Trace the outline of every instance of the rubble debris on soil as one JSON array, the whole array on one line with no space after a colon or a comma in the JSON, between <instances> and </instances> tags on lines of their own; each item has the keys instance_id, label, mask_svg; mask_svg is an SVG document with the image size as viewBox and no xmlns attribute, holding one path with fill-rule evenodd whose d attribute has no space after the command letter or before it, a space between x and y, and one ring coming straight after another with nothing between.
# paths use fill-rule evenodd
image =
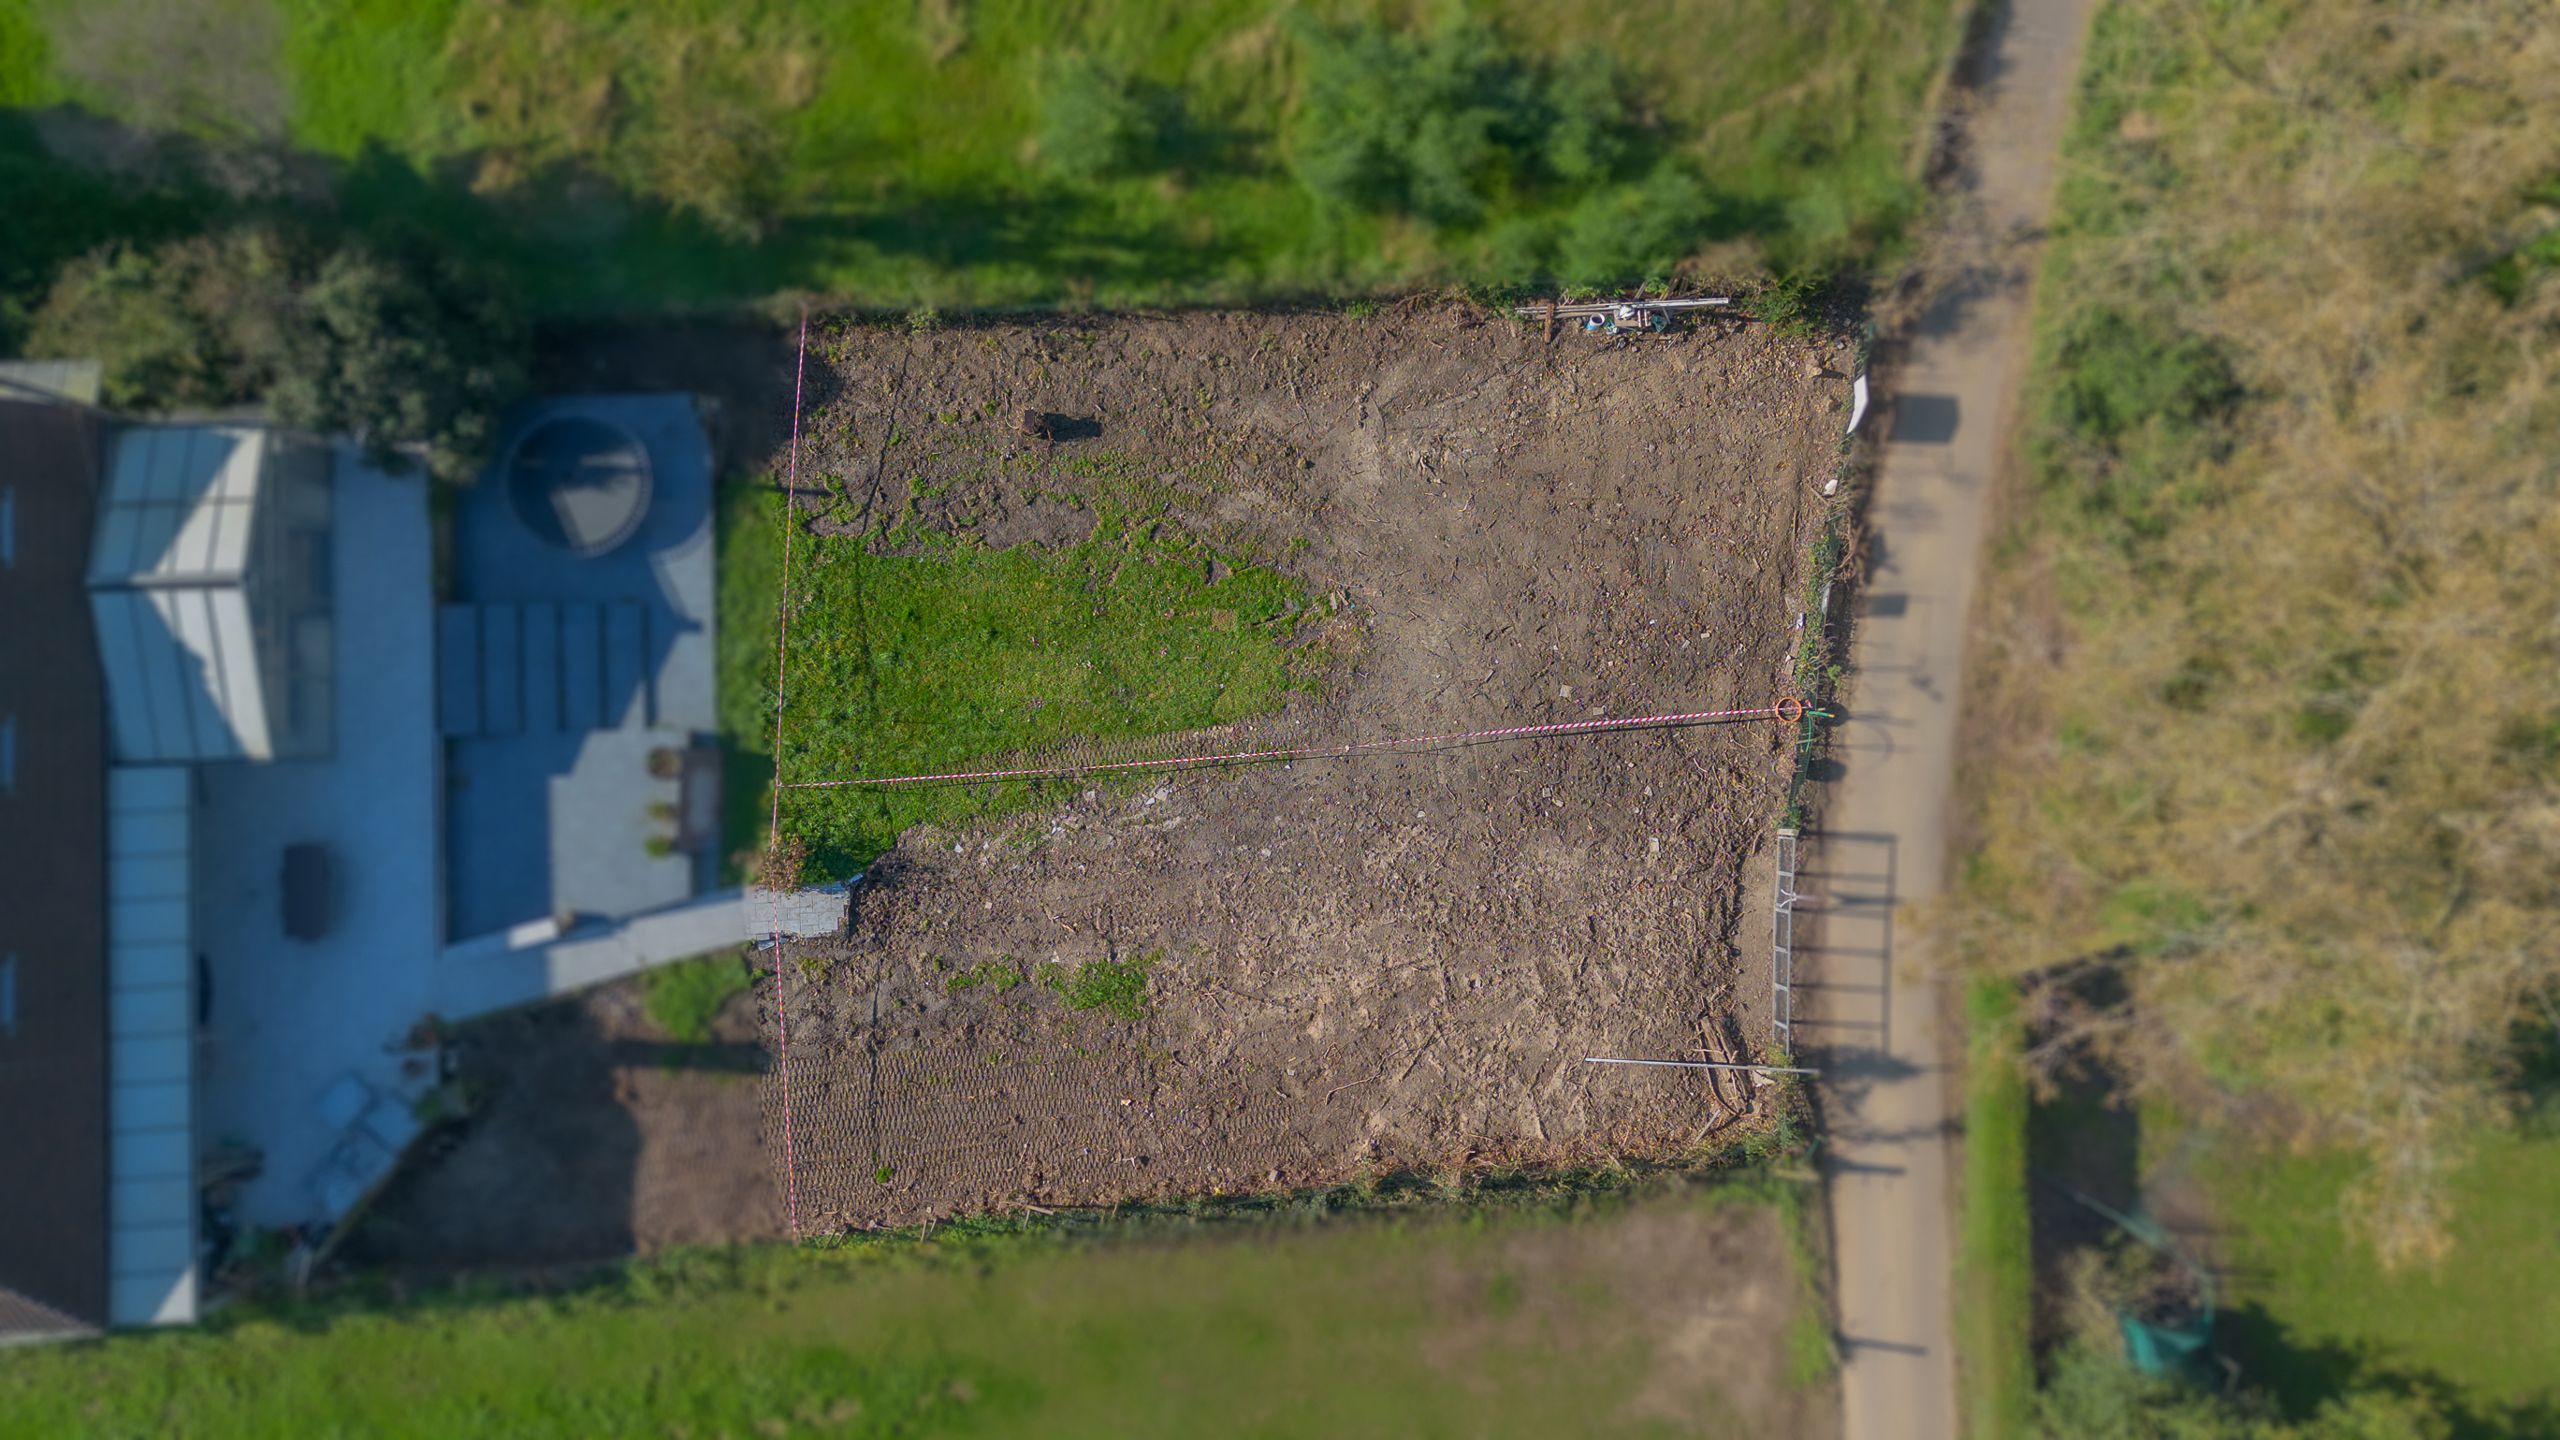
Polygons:
<instances>
[{"instance_id":1,"label":"rubble debris on soil","mask_svg":"<svg viewBox=\"0 0 2560 1440\"><path fill-rule=\"evenodd\" d=\"M782 966L797 1201L804 1230L892 1225L1021 1203L1076 1204L1341 1181L1367 1170L1673 1156L1694 1146L1719 1112L1696 1073L1583 1066L1584 1054L1680 1057L1763 1045L1767 915L1743 912L1746 866L1763 863L1788 776L1790 730L1747 722L1096 784L1056 811L957 832L911 833L869 870L844 939L795 944ZM1538 326L1456 306L1412 306L1390 330L1331 315L1192 315L909 333L848 327L827 339L828 402L808 417L803 464L873 515L994 533L1088 477L1137 477L1180 523L1342 597L1342 672L1321 694L1296 696L1272 729L1334 739L1772 703L1788 689L1794 614L1846 387L1807 375L1807 344L1728 322L1595 348L1544 348ZM937 416L1096 415L1111 460L1070 470L935 446ZM1146 956L1142 1007L1070 1009L1054 984L952 984L1010 966L1027 979ZM1045 445L1004 423L946 427L1001 447ZM880 439L902 425L924 440L887 452Z\"/></svg>"}]
</instances>

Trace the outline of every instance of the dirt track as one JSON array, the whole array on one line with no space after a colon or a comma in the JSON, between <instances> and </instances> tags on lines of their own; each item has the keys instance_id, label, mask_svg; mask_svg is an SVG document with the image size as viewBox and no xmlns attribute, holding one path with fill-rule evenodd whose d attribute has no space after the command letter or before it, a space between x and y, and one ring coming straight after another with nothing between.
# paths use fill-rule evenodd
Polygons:
<instances>
[{"instance_id":1,"label":"dirt track","mask_svg":"<svg viewBox=\"0 0 2560 1440\"><path fill-rule=\"evenodd\" d=\"M1720 1116L1699 1073L1590 1068L1584 1054L1671 1056L1758 1046L1765 1037L1766 910L1744 902L1760 870L1789 767L1784 733L1758 721L1174 777L1090 791L1057 812L959 833L913 832L867 876L848 938L784 966L796 1195L803 1229L896 1224L1016 1203L1076 1204L1343 1179L1364 1169L1670 1155L1696 1143ZM1555 340L1465 307L1418 307L1369 317L1213 315L932 332L847 328L820 346L803 481L833 479L867 513L973 526L1002 543L1060 538L1060 465L987 464L1035 444L984 418L1035 408L1099 426L1054 454L1109 457L1083 470L1155 477L1179 521L1340 597L1341 680L1259 732L1328 741L1646 713L1768 706L1787 692L1796 602L1844 414L1845 384L1810 374L1811 346L1729 323L1658 341ZM953 974L993 961L1039 979L1057 965L1151 958L1143 1018L1069 1012L1046 985L950 989ZM927 440L885 451L893 426Z\"/></svg>"}]
</instances>

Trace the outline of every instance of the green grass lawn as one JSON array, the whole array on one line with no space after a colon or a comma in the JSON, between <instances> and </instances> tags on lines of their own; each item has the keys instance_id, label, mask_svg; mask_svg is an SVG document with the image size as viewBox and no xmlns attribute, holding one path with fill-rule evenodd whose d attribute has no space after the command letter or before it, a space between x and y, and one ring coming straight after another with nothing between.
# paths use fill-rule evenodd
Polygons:
<instances>
[{"instance_id":1,"label":"green grass lawn","mask_svg":"<svg viewBox=\"0 0 2560 1440\"><path fill-rule=\"evenodd\" d=\"M2033 1259L2028 1211L2026 1155L2030 1095L2017 1057L2021 1031L2014 988L1996 979L1975 980L1967 992L1968 1035L1960 1231L1956 1299L1966 1432L1980 1440L2024 1435L2036 1382L2029 1325Z\"/></svg>"},{"instance_id":2,"label":"green grass lawn","mask_svg":"<svg viewBox=\"0 0 2560 1440\"><path fill-rule=\"evenodd\" d=\"M2560 1134L2546 1126L2485 1137L2448 1189L2456 1197L2449 1252L2437 1262L2385 1269L2346 1227L2341 1201L2358 1168L2352 1156L2272 1154L2255 1147L2216 1147L2203 1170L2216 1212L2225 1269L2223 1348L2242 1363L2245 1377L2300 1411L2360 1373L2369 1383L2398 1377L2438 1382L2474 1413L2492 1415L2533 1401L2560 1411Z\"/></svg>"},{"instance_id":3,"label":"green grass lawn","mask_svg":"<svg viewBox=\"0 0 2560 1440\"><path fill-rule=\"evenodd\" d=\"M1323 647L1282 648L1307 608L1301 586L1270 568L1224 557L1160 519L1135 520L1106 503L1081 543L991 550L963 537L906 527L874 546L856 538L796 538L783 771L789 781L940 772L1074 742L1111 741L1213 725L1266 713L1323 674ZM732 834L762 834L772 747L775 596L779 593L780 496L740 486L727 493L721 514L721 697L733 753ZM809 841L817 869L836 876L860 869L914 824L956 824L1073 793L1064 782L786 792L783 824Z\"/></svg>"},{"instance_id":4,"label":"green grass lawn","mask_svg":"<svg viewBox=\"0 0 2560 1440\"><path fill-rule=\"evenodd\" d=\"M1693 1248L1750 1220L1751 1194L1689 1189L1632 1202L1619 1198L1260 1228L1188 1242L1061 1243L1041 1236L823 1251L774 1247L636 1264L619 1283L559 1298L436 1298L399 1310L292 1311L218 1319L199 1331L0 1353L0 1433L83 1437L415 1436L1016 1436L1651 1435L1788 1432L1767 1413L1737 1414L1718 1391L1742 1375L1774 1376L1784 1368L1782 1323L1720 1329L1702 1353L1681 1339L1715 1298ZM1654 1282L1663 1270L1702 1280L1698 1295Z\"/></svg>"},{"instance_id":5,"label":"green grass lawn","mask_svg":"<svg viewBox=\"0 0 2560 1440\"><path fill-rule=\"evenodd\" d=\"M1635 140L1613 167L1575 180L1485 181L1486 208L1456 221L1323 203L1300 178L1288 125L1308 64L1303 24L1430 23L1463 7L1339 0L1281 7L1264 0L828 0L671 0L646 6L567 0L136 0L100 8L53 0L0 0L0 105L70 102L150 128L258 138L264 125L335 172L342 213L361 230L424 234L512 270L544 314L625 313L735 303L798 287L888 307L1174 303L1522 278L1519 257L1585 228L1644 220L1644 175L1666 158L1697 178L1713 202L1666 241L1674 257L1718 238L1749 237L1785 265L1860 260L1896 234L1920 197L1911 175L1923 110L1956 36L1956 0L1805 6L1774 0L1501 0L1462 8L1494 22L1519 65L1533 70L1587 48L1613 61ZM1142 156L1095 173L1064 173L1038 142L1062 57L1083 56L1124 85L1147 133ZM221 54L190 51L188 20L210 16Z\"/></svg>"},{"instance_id":6,"label":"green grass lawn","mask_svg":"<svg viewBox=\"0 0 2560 1440\"><path fill-rule=\"evenodd\" d=\"M745 955L736 951L702 955L644 971L638 978L645 1013L672 1041L698 1045L711 1040L713 1022L731 997L747 989L755 978Z\"/></svg>"}]
</instances>

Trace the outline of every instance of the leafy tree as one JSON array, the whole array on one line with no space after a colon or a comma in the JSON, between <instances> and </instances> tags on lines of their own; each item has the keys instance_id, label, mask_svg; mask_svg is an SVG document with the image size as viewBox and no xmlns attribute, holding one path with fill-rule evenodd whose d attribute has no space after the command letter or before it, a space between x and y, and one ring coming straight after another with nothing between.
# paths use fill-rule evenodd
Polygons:
<instances>
[{"instance_id":1,"label":"leafy tree","mask_svg":"<svg viewBox=\"0 0 2560 1440\"><path fill-rule=\"evenodd\" d=\"M1461 14L1429 33L1388 32L1372 23L1340 31L1302 25L1303 91L1290 127L1291 154L1301 178L1320 198L1352 208L1405 211L1442 224L1464 224L1480 218L1493 199L1532 176L1547 119L1536 78L1483 20Z\"/></svg>"},{"instance_id":2,"label":"leafy tree","mask_svg":"<svg viewBox=\"0 0 2560 1440\"><path fill-rule=\"evenodd\" d=\"M2296 1424L2275 1416L2260 1395L2245 1391L2230 1395L2214 1395L2178 1379L2137 1372L2119 1358L2076 1346L2064 1352L2037 1398L2034 1431L2045 1440L2449 1440L2454 1426L2440 1401L2422 1391L2396 1392L2361 1387L2323 1403L2312 1416Z\"/></svg>"},{"instance_id":3,"label":"leafy tree","mask_svg":"<svg viewBox=\"0 0 2560 1440\"><path fill-rule=\"evenodd\" d=\"M145 410L230 405L266 399L280 423L320 433L351 435L379 462L401 464L414 451L439 478L464 479L485 459L495 413L524 386L524 330L506 303L448 261L350 247L324 253L315 241L271 226L246 225L145 250L119 245L66 265L31 326L30 353L101 360L104 397L112 406Z\"/></svg>"},{"instance_id":4,"label":"leafy tree","mask_svg":"<svg viewBox=\"0 0 2560 1440\"><path fill-rule=\"evenodd\" d=\"M292 247L271 230L252 227L172 242L153 251L118 244L65 265L30 327L27 347L32 354L97 359L103 366L102 389L108 404L123 407L164 408L230 404L258 391L272 378L281 332L294 292Z\"/></svg>"},{"instance_id":5,"label":"leafy tree","mask_svg":"<svg viewBox=\"0 0 2560 1440\"><path fill-rule=\"evenodd\" d=\"M523 328L509 309L448 265L435 262L402 264L363 250L331 254L302 295L271 400L278 419L297 428L352 435L377 462L395 462L405 448L420 451L430 473L445 480L464 480L487 458L496 411L524 387Z\"/></svg>"}]
</instances>

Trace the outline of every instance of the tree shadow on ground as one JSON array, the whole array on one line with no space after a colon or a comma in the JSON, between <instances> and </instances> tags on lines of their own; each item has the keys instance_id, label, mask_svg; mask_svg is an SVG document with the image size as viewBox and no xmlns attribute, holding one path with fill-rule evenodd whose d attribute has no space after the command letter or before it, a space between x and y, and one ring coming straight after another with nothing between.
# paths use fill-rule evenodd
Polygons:
<instances>
[{"instance_id":1,"label":"tree shadow on ground","mask_svg":"<svg viewBox=\"0 0 2560 1440\"><path fill-rule=\"evenodd\" d=\"M2259 1277L2219 1253L2218 1232L2183 1175L2184 1159L2153 1157L2146 1171L2143 1123L2127 1076L2087 1052L2076 1052L2057 1066L2039 1089L2029 1121L2030 1203L2036 1288L2036 1333L2040 1351L2068 1340L2066 1276L2075 1258L2107 1246L2121 1231L2091 1201L2149 1225L2220 1281L2246 1284ZM2296 1334L2256 1303L2216 1306L2207 1366L2196 1373L2264 1397L2282 1419L2299 1425L2316 1419L2323 1405L2363 1390L2421 1398L2446 1419L2458 1440L2512 1440L2560 1434L2560 1403L2541 1398L2510 1406L2484 1405L2438 1375L2396 1364L2370 1346L2341 1345ZM2100 965L2058 981L2071 1003L2102 1011L2132 1003L2118 975Z\"/></svg>"},{"instance_id":2,"label":"tree shadow on ground","mask_svg":"<svg viewBox=\"0 0 2560 1440\"><path fill-rule=\"evenodd\" d=\"M1134 222L1099 192L1045 181L889 194L862 204L782 208L752 236L726 229L578 163L552 163L496 186L484 152L466 151L421 161L374 144L347 158L266 142L216 141L140 127L72 105L0 111L0 178L9 194L44 197L0 216L0 289L18 317L32 310L60 264L115 241L147 245L240 222L288 217L383 246L425 245L500 279L536 315L611 315L730 308L795 290L821 289L853 263L909 279L920 296L976 273L997 280L1011 303L1072 303L1098 287L1187 287L1212 278L1236 256L1234 245L1163 218Z\"/></svg>"},{"instance_id":3,"label":"tree shadow on ground","mask_svg":"<svg viewBox=\"0 0 2560 1440\"><path fill-rule=\"evenodd\" d=\"M2523 1440L2560 1434L2560 1404L2543 1398L2505 1407L2483 1407L2435 1374L2394 1365L2368 1348L2343 1346L2297 1336L2256 1305L2244 1305L2223 1311L2218 1318L2214 1351L2234 1367L2237 1384L2266 1394L2282 1417L2297 1424L2312 1419L2326 1401L2359 1389L2424 1398L2449 1421L2456 1440Z\"/></svg>"}]
</instances>

